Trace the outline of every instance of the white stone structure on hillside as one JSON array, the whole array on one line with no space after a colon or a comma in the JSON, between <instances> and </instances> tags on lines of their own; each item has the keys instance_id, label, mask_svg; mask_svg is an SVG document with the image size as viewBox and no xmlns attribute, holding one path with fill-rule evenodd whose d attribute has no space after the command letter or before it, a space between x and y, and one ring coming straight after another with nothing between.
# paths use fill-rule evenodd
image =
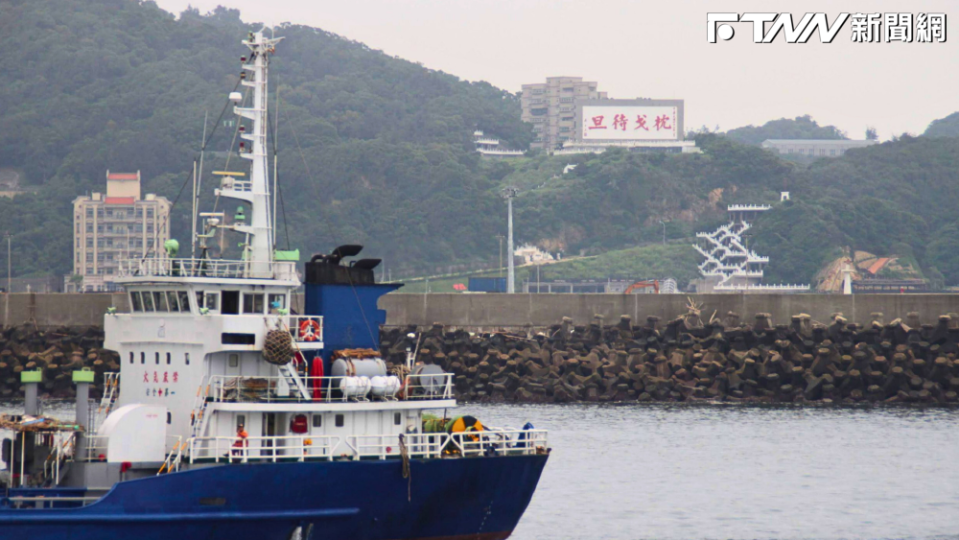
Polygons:
<instances>
[{"instance_id":1,"label":"white stone structure on hillside","mask_svg":"<svg viewBox=\"0 0 959 540\"><path fill-rule=\"evenodd\" d=\"M809 290L809 285L776 284L768 285L761 283L764 273L763 266L769 262L769 258L758 254L747 247L744 238L745 233L751 229L751 223L759 213L769 210L772 206L764 205L729 205L727 209L732 219L715 231L697 233L698 244L692 245L706 260L698 266L706 286L702 292L796 292Z\"/></svg>"}]
</instances>

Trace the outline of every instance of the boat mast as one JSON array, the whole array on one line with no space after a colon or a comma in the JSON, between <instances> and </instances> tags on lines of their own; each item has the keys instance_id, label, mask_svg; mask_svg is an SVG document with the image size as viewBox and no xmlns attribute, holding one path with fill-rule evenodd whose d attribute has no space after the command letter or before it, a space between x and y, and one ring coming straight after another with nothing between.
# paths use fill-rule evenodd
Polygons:
<instances>
[{"instance_id":1,"label":"boat mast","mask_svg":"<svg viewBox=\"0 0 959 540\"><path fill-rule=\"evenodd\" d=\"M243 258L248 264L248 277L272 278L273 246L270 200L267 144L268 67L270 54L274 53L275 45L283 38L266 38L262 29L243 42L251 51L250 57L242 67L247 72L251 72L252 77L246 77L241 84L253 89L253 99L250 107L234 107L234 111L238 116L252 121L252 129L241 134L241 138L250 142L250 151L240 153L241 157L251 161L249 182L233 182L218 191L220 195L249 202L251 207L249 224L233 224L232 229L251 238L244 249Z\"/></svg>"}]
</instances>

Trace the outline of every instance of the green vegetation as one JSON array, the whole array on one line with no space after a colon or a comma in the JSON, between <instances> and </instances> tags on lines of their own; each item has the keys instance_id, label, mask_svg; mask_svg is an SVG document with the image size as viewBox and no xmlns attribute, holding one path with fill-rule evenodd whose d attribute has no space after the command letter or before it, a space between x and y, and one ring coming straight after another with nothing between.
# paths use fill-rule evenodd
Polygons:
<instances>
[{"instance_id":1,"label":"green vegetation","mask_svg":"<svg viewBox=\"0 0 959 540\"><path fill-rule=\"evenodd\" d=\"M609 278L635 279L672 277L683 287L698 276L696 268L698 256L685 241L665 245L657 244L642 247L610 251L598 256L576 258L539 266L539 280L567 280L586 279L605 280ZM434 292L455 292L453 285L459 283L468 285L469 277L483 277L506 276L506 270L468 273L452 277L429 279L429 291ZM519 291L524 281L537 279L537 268L533 266L516 267L516 286ZM408 293L426 291L426 280L416 280L406 284L400 291Z\"/></svg>"},{"instance_id":2,"label":"green vegetation","mask_svg":"<svg viewBox=\"0 0 959 540\"><path fill-rule=\"evenodd\" d=\"M469 82L388 55L318 29L288 24L277 30L285 38L273 60L271 88L279 91L280 174L285 220L280 220L280 248L289 244L307 254L328 250L340 243L363 243L369 256L383 258L393 278L489 268L496 264L507 211L498 191L510 183L521 188L516 201L516 244L531 243L568 258L591 257L542 268L542 278L675 277L683 284L695 275L696 255L688 246L697 231L710 230L726 220L728 203L776 203L782 190L791 191L793 202L777 206L756 222L750 246L772 258L771 279L807 283L820 266L846 248L911 258L924 274L948 284L959 284L959 220L950 202L959 200L959 138L909 137L805 164L786 161L756 146L767 138L843 138L844 134L807 116L695 137L703 154L638 154L615 149L600 155L553 157L535 154L509 161L482 160L473 150L472 134L477 128L515 148L527 148L532 127L520 121L518 96L481 82ZM207 15L191 9L175 17L150 2L130 0L46 1L11 0L0 3L0 46L13 53L0 56L5 82L0 89L0 167L22 170L36 193L0 200L0 231L13 233L15 276L71 271L71 202L76 196L104 188L104 171L143 171L144 189L177 200L171 231L187 247L189 235L188 200L179 195L197 154L206 113L216 130L206 155L205 188L212 182L210 170L223 169L235 126L216 120L238 78L240 57L248 52L238 41L259 26L242 22L235 10L220 8ZM955 123L954 115L930 125L930 136ZM204 192L202 203L212 206L212 195ZM5 250L0 249L0 268L6 264Z\"/></svg>"},{"instance_id":3,"label":"green vegetation","mask_svg":"<svg viewBox=\"0 0 959 540\"><path fill-rule=\"evenodd\" d=\"M759 145L767 139L847 139L846 134L834 126L820 126L810 116L806 115L792 119L783 118L770 121L759 127L751 125L730 130L724 134L728 137L743 144Z\"/></svg>"},{"instance_id":4,"label":"green vegetation","mask_svg":"<svg viewBox=\"0 0 959 540\"><path fill-rule=\"evenodd\" d=\"M86 192L104 190L104 171L143 171L144 189L175 200L197 154L206 112L214 122L239 78L240 57L248 52L239 41L258 26L240 21L237 11L221 8L206 16L190 9L176 18L150 2L111 0L29 2L23 0L0 3L0 46L13 53L0 56L0 65L8 82L0 86L0 166L22 168L31 182L42 186L36 197L0 201L0 231L14 232L14 273L20 275L70 271L70 199ZM483 174L471 140L474 129L481 129L512 147L525 148L533 136L530 126L520 122L518 98L486 83L471 83L384 54L357 43L314 28L285 24L277 33L285 36L272 65L272 86L281 96L279 116L280 168L291 243L309 253L331 249L337 243L360 242L392 264L414 272L448 261L468 261L481 252L495 252L497 243L492 235L475 233L494 230L500 204L492 181ZM182 240L189 239L188 197L179 200L172 219L172 233ZM234 127L223 123L208 147L220 151L229 149ZM207 172L225 166L225 160L207 155ZM280 230L281 247L285 247L287 234Z\"/></svg>"},{"instance_id":5,"label":"green vegetation","mask_svg":"<svg viewBox=\"0 0 959 540\"><path fill-rule=\"evenodd\" d=\"M959 137L959 111L940 119L933 120L922 135L929 137Z\"/></svg>"}]
</instances>

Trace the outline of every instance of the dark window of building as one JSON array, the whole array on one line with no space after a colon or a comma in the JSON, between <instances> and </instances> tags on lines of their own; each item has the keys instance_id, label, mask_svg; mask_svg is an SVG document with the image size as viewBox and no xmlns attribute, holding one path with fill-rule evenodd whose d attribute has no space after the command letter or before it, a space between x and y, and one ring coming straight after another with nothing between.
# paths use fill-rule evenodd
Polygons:
<instances>
[{"instance_id":1,"label":"dark window of building","mask_svg":"<svg viewBox=\"0 0 959 540\"><path fill-rule=\"evenodd\" d=\"M141 360L141 364L145 364L145 352L141 352L140 355Z\"/></svg>"},{"instance_id":2,"label":"dark window of building","mask_svg":"<svg viewBox=\"0 0 959 540\"><path fill-rule=\"evenodd\" d=\"M335 417L335 426L338 427L343 427L345 424L345 418L343 414L336 414Z\"/></svg>"},{"instance_id":3,"label":"dark window of building","mask_svg":"<svg viewBox=\"0 0 959 540\"><path fill-rule=\"evenodd\" d=\"M160 363L160 354L159 352L155 352L155 362L158 366Z\"/></svg>"},{"instance_id":4,"label":"dark window of building","mask_svg":"<svg viewBox=\"0 0 959 540\"><path fill-rule=\"evenodd\" d=\"M251 345L255 344L255 334L231 333L222 333L221 338L222 344Z\"/></svg>"},{"instance_id":5,"label":"dark window of building","mask_svg":"<svg viewBox=\"0 0 959 540\"><path fill-rule=\"evenodd\" d=\"M238 291L222 291L222 306L221 313L226 314L239 314L240 292Z\"/></svg>"},{"instance_id":6,"label":"dark window of building","mask_svg":"<svg viewBox=\"0 0 959 540\"><path fill-rule=\"evenodd\" d=\"M395 413L394 414L394 425L401 425L402 419L401 413L397 412Z\"/></svg>"},{"instance_id":7,"label":"dark window of building","mask_svg":"<svg viewBox=\"0 0 959 540\"><path fill-rule=\"evenodd\" d=\"M166 361L167 365L170 365L171 363L171 353L167 352L166 355Z\"/></svg>"},{"instance_id":8,"label":"dark window of building","mask_svg":"<svg viewBox=\"0 0 959 540\"><path fill-rule=\"evenodd\" d=\"M312 426L315 428L320 428L322 427L322 423L323 415L321 414L315 414L313 415L312 416Z\"/></svg>"},{"instance_id":9,"label":"dark window of building","mask_svg":"<svg viewBox=\"0 0 959 540\"><path fill-rule=\"evenodd\" d=\"M131 351L129 354L129 361L132 365L134 362L134 353Z\"/></svg>"}]
</instances>

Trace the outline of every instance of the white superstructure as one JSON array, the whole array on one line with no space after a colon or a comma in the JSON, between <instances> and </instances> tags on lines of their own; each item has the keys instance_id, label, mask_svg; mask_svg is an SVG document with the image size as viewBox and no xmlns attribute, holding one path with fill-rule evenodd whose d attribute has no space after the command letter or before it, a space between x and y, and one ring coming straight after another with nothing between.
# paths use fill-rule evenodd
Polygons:
<instances>
[{"instance_id":1,"label":"white superstructure","mask_svg":"<svg viewBox=\"0 0 959 540\"><path fill-rule=\"evenodd\" d=\"M109 313L105 319L105 348L119 352L121 363L120 375L108 375L108 381L121 381L118 398L111 384L99 414L130 415L132 406L164 411L165 446L169 468L204 460L218 462L231 455L239 460L384 457L400 453L399 435L414 443L421 432L424 409L454 409L451 375L410 365L413 373L388 374L376 351L343 360L346 372L313 377L304 364L324 348L324 322L321 316L291 315L292 292L301 284L295 261L279 260L274 252L267 154L267 81L269 58L280 39L267 38L261 30L244 42L251 52L244 64L246 97L230 94L241 122L239 132L249 147L240 154L250 162L249 181L237 173L223 174L216 195L249 204L249 223L242 219L225 226L222 213L200 213L202 229L197 233L202 255L196 258L175 258L176 246L167 246L166 253L122 262L117 280L129 294L131 313ZM240 234L242 254L239 260L207 259L206 240L223 229ZM115 437L118 424L111 416L98 419L104 430L87 442L90 458L115 462L107 436ZM289 335L293 350L278 362L266 361L266 341ZM430 443L410 447L411 455L437 455L454 437L445 435L444 444L433 434ZM142 429L156 431L156 425L144 423ZM239 437L238 426L243 425L247 436ZM538 433L528 432L525 437L538 437Z\"/></svg>"}]
</instances>

